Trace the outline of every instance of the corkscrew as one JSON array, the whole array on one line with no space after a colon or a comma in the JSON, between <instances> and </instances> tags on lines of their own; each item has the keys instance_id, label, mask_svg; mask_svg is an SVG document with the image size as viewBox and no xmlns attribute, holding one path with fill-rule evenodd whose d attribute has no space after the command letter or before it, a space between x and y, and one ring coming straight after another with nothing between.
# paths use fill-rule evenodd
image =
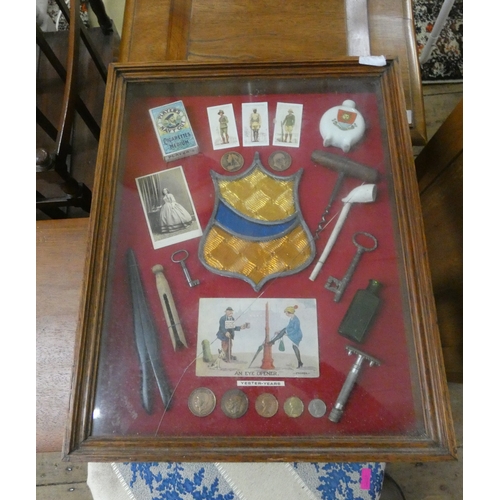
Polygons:
<instances>
[{"instance_id":1,"label":"corkscrew","mask_svg":"<svg viewBox=\"0 0 500 500\"><path fill-rule=\"evenodd\" d=\"M314 150L311 156L312 161L333 170L339 172L339 175L317 228L314 236L314 240L319 239L319 234L323 231L326 224L327 218L334 201L338 195L346 176L356 177L365 182L374 183L378 180L378 172L372 168L358 163L347 158L324 151Z\"/></svg>"}]
</instances>

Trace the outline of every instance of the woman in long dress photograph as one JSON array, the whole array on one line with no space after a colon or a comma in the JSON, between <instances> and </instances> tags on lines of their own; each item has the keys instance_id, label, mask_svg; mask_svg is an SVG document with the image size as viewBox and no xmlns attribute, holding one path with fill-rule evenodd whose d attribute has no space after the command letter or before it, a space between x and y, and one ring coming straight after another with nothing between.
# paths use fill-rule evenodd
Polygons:
<instances>
[{"instance_id":1,"label":"woman in long dress photograph","mask_svg":"<svg viewBox=\"0 0 500 500\"><path fill-rule=\"evenodd\" d=\"M162 192L163 194L163 205L160 211L160 223L162 232L173 232L187 227L191 224L193 219L190 213L179 203L175 199L174 195L167 190L165 187Z\"/></svg>"}]
</instances>

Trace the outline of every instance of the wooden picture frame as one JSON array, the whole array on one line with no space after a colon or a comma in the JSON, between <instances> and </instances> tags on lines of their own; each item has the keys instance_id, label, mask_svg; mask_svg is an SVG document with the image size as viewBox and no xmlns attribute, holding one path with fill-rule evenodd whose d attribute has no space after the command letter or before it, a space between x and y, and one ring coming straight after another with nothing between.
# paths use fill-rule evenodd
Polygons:
<instances>
[{"instance_id":1,"label":"wooden picture frame","mask_svg":"<svg viewBox=\"0 0 500 500\"><path fill-rule=\"evenodd\" d=\"M397 60L389 59L384 67L360 65L356 57L337 60L298 62L113 64L110 68L94 195L84 289L77 338L73 384L64 455L73 461L417 461L454 459L456 449L426 250L409 130ZM239 188L220 194L233 180L244 184L253 171L263 175L270 186L296 182L288 191L309 244L310 257L291 270L271 272L256 284L252 275L240 277L227 262L218 270L206 253L207 237L217 221L218 197L234 198ZM289 150L286 145L244 146L241 137L237 149L246 163L236 172L222 169L221 156L228 151L214 148L206 109L219 105L233 105L236 120L241 120L241 104L266 102L271 132L274 128L276 103L294 103L302 109L300 146ZM149 236L143 193L138 192L136 179L181 166L203 235L155 249ZM376 203L353 209L341 233L317 280L307 279L325 245L339 211L349 203L349 189L367 182L346 174L329 217L334 221L317 238L312 235L341 172L312 161L311 152L319 150L378 170ZM196 154L165 163L148 109L182 100L200 149ZM382 305L362 344L336 332L357 290L365 288L370 278L382 281ZM327 145L319 130L320 115L353 99L367 126L361 138L345 150ZM329 272L341 279L356 252L353 234L378 232L378 250L365 253L338 303L324 282ZM339 422L328 418L357 355L347 357L347 346L368 352L381 361L380 367L362 366ZM235 310L235 341L230 343L237 359L233 368L222 341L220 346L209 312L226 304ZM286 352L272 351L273 328L286 330L287 310L298 305L297 316L303 315L304 342L286 333ZM136 301L141 301L157 338L141 349L137 339ZM247 342L258 347L256 356L272 355L284 365L273 370L251 369L243 345ZM188 404L194 389L209 387L216 404L206 415ZM170 384L165 396L152 376L152 387L145 387L148 364L160 363ZM229 391L244 392L247 410L231 416L223 405ZM268 157L277 150L289 152L293 162L289 170L278 172L269 168ZM273 393L278 405L272 416L262 414L255 405L261 393ZM217 372L197 371L202 356L203 332L210 337L208 361ZM157 289L151 268L160 263L170 286ZM318 399L326 403L326 414L313 414L308 405ZM140 278L130 278L130 247ZM170 253L186 250L185 269ZM302 349L303 371L294 366L296 351ZM252 236L252 244L263 245L270 237ZM136 285L143 290L140 300L129 294ZM314 344L318 352L308 359L308 347ZM299 411L291 407L290 397L302 407ZM201 298L206 314L197 315ZM250 315L246 300L257 306ZM173 305L179 318L168 317ZM320 373L306 371L311 362ZM184 330L172 334L172 324ZM143 360L153 350L158 356Z\"/></svg>"}]
</instances>

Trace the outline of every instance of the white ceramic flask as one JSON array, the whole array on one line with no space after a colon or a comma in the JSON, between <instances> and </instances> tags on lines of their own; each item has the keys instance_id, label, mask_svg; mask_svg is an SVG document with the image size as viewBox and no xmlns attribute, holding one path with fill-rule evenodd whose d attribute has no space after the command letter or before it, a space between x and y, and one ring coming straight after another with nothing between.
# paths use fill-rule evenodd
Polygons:
<instances>
[{"instance_id":1,"label":"white ceramic flask","mask_svg":"<svg viewBox=\"0 0 500 500\"><path fill-rule=\"evenodd\" d=\"M348 153L352 146L360 141L364 134L366 127L365 121L362 115L356 108L355 102L351 100L345 100L342 105L331 108L324 113L320 121L320 133L323 139L323 147L331 146L339 148Z\"/></svg>"}]
</instances>

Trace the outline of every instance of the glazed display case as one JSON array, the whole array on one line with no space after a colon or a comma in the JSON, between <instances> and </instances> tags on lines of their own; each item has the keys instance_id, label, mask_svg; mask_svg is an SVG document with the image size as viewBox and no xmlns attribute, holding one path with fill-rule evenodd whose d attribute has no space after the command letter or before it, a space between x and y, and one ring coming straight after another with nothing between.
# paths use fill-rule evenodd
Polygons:
<instances>
[{"instance_id":1,"label":"glazed display case","mask_svg":"<svg viewBox=\"0 0 500 500\"><path fill-rule=\"evenodd\" d=\"M278 63L219 63L119 64L111 66L94 198L69 419L64 454L74 460L101 461L346 461L433 460L454 458L456 451L426 252L411 145L397 60L387 59L384 66L361 65L356 57L329 61Z\"/></svg>"}]
</instances>

